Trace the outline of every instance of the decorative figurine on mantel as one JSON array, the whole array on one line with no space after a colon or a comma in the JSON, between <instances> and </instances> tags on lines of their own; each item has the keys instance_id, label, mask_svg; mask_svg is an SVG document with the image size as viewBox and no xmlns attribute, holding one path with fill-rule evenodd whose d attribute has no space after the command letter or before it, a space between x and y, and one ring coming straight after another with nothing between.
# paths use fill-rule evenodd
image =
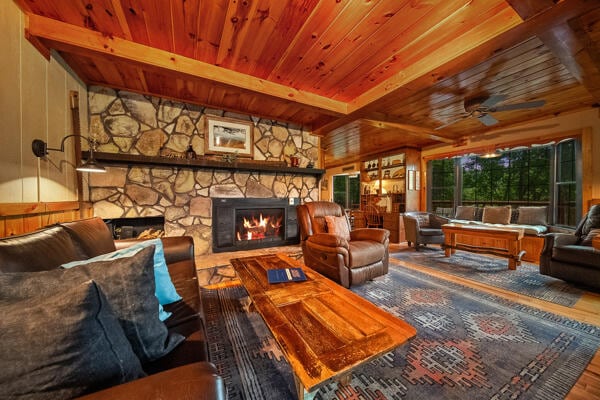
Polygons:
<instances>
[{"instance_id":1,"label":"decorative figurine on mantel","mask_svg":"<svg viewBox=\"0 0 600 400\"><path fill-rule=\"evenodd\" d=\"M185 153L187 159L192 159L190 160L196 159L197 154L196 153L193 148L191 144L190 144L187 149Z\"/></svg>"},{"instance_id":2,"label":"decorative figurine on mantel","mask_svg":"<svg viewBox=\"0 0 600 400\"><path fill-rule=\"evenodd\" d=\"M223 154L222 156L222 160L225 162L229 163L233 163L237 161L238 155L237 153L230 153L226 154Z\"/></svg>"},{"instance_id":3,"label":"decorative figurine on mantel","mask_svg":"<svg viewBox=\"0 0 600 400\"><path fill-rule=\"evenodd\" d=\"M306 168L314 168L314 164L315 165L313 160L311 159L309 159L308 164L307 162Z\"/></svg>"}]
</instances>

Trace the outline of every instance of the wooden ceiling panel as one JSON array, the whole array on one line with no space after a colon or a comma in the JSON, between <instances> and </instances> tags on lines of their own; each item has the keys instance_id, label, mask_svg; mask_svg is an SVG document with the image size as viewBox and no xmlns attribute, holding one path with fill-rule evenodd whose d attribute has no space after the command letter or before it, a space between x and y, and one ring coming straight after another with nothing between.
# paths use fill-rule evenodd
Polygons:
<instances>
[{"instance_id":1,"label":"wooden ceiling panel","mask_svg":"<svg viewBox=\"0 0 600 400\"><path fill-rule=\"evenodd\" d=\"M451 0L430 2L409 0L168 0L15 0L27 15L25 36L46 56L54 48L85 82L157 96L297 124L322 136L326 168L371 154L407 146L419 147L451 142L530 120L595 106L600 100L600 3L596 0ZM506 95L499 106L544 99L547 103L541 108L490 113L500 122L489 128L473 117L457 120L465 114L464 101L479 95Z\"/></svg>"}]
</instances>

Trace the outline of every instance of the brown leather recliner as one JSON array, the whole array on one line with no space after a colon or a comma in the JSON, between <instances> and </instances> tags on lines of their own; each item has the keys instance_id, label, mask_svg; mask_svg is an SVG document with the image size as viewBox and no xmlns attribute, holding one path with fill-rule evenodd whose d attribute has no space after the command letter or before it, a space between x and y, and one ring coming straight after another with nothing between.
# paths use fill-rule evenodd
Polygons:
<instances>
[{"instance_id":1,"label":"brown leather recliner","mask_svg":"<svg viewBox=\"0 0 600 400\"><path fill-rule=\"evenodd\" d=\"M300 227L301 242L305 264L309 267L346 287L364 282L388 273L389 251L389 231L385 229L369 228L356 229L350 232L350 240L328 232L325 216L344 217L350 231L347 217L342 208L336 203L323 201L305 203L297 207L298 218Z\"/></svg>"}]
</instances>

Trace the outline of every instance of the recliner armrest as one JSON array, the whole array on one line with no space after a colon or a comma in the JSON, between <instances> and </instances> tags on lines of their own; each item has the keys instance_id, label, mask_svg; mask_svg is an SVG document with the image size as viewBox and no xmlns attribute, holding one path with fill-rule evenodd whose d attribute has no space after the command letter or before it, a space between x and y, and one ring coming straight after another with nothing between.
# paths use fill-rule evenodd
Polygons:
<instances>
[{"instance_id":1,"label":"recliner armrest","mask_svg":"<svg viewBox=\"0 0 600 400\"><path fill-rule=\"evenodd\" d=\"M368 240L375 241L381 243L385 243L385 241L389 239L390 232L386 229L376 228L360 228L354 230L350 232L351 240Z\"/></svg>"},{"instance_id":2,"label":"recliner armrest","mask_svg":"<svg viewBox=\"0 0 600 400\"><path fill-rule=\"evenodd\" d=\"M328 233L318 233L308 237L307 242L308 242L328 247L342 247L347 249L349 248L348 241L345 239L343 237Z\"/></svg>"}]
</instances>

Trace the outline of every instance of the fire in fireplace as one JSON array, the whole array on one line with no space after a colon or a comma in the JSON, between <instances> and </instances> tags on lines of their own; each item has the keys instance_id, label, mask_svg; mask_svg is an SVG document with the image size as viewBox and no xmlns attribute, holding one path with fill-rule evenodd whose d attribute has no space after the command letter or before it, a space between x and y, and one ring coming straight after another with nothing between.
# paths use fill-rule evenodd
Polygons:
<instances>
[{"instance_id":1,"label":"fire in fireplace","mask_svg":"<svg viewBox=\"0 0 600 400\"><path fill-rule=\"evenodd\" d=\"M299 199L253 198L213 198L213 252L242 250L298 243L298 228L296 214L296 207L299 203Z\"/></svg>"},{"instance_id":2,"label":"fire in fireplace","mask_svg":"<svg viewBox=\"0 0 600 400\"><path fill-rule=\"evenodd\" d=\"M281 240L283 231L283 220L285 213L284 209L247 210L246 210L242 209L236 211L236 241L266 240L272 239Z\"/></svg>"}]
</instances>

